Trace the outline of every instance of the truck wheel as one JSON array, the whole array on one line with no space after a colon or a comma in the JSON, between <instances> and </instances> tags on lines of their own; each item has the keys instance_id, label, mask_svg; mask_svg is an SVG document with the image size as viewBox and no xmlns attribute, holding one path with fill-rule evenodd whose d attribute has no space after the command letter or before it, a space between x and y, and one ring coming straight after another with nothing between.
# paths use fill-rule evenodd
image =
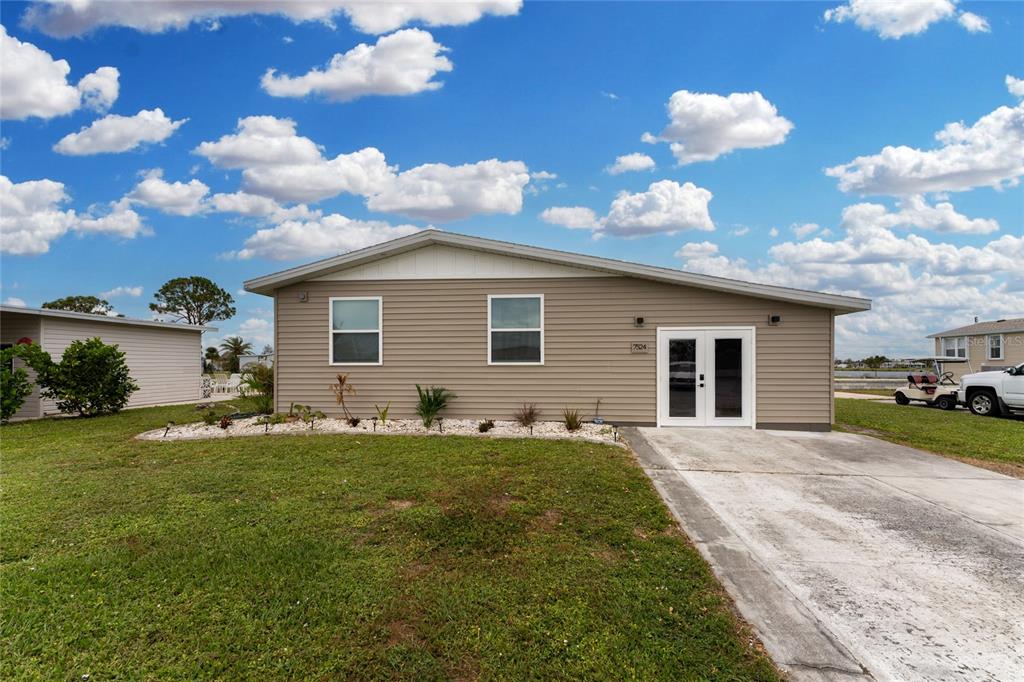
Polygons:
<instances>
[{"instance_id":1,"label":"truck wheel","mask_svg":"<svg viewBox=\"0 0 1024 682\"><path fill-rule=\"evenodd\" d=\"M895 401L898 405L902 405L904 406L910 404L910 399L906 397L903 393L895 393L894 397Z\"/></svg>"},{"instance_id":2,"label":"truck wheel","mask_svg":"<svg viewBox=\"0 0 1024 682\"><path fill-rule=\"evenodd\" d=\"M998 416L999 409L995 394L987 390L983 390L977 392L972 395L968 402L969 409L973 414L981 416Z\"/></svg>"},{"instance_id":3,"label":"truck wheel","mask_svg":"<svg viewBox=\"0 0 1024 682\"><path fill-rule=\"evenodd\" d=\"M952 410L956 408L956 402L953 397L948 395L944 395L939 397L935 402L936 406L943 410Z\"/></svg>"}]
</instances>

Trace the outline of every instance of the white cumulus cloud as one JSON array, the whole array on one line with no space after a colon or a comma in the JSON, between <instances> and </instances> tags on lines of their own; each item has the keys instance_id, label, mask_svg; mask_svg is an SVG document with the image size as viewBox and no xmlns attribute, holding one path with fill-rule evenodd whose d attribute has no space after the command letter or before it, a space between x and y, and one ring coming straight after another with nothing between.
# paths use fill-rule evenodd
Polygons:
<instances>
[{"instance_id":1,"label":"white cumulus cloud","mask_svg":"<svg viewBox=\"0 0 1024 682\"><path fill-rule=\"evenodd\" d=\"M874 32L884 39L898 39L904 36L921 34L934 23L955 18L964 29L972 33L989 31L989 24L985 18L970 12L961 12L957 15L956 4L953 0L850 0L846 4L824 11L824 21L839 23L853 21L859 28Z\"/></svg>"},{"instance_id":2,"label":"white cumulus cloud","mask_svg":"<svg viewBox=\"0 0 1024 682\"><path fill-rule=\"evenodd\" d=\"M14 307L25 308L27 307L27 303L23 299L16 297L7 297L2 304Z\"/></svg>"},{"instance_id":3,"label":"white cumulus cloud","mask_svg":"<svg viewBox=\"0 0 1024 682\"><path fill-rule=\"evenodd\" d=\"M655 167L655 161L649 155L637 152L624 155L618 156L613 164L609 166L606 170L609 174L616 175L628 172L653 170Z\"/></svg>"},{"instance_id":4,"label":"white cumulus cloud","mask_svg":"<svg viewBox=\"0 0 1024 682\"><path fill-rule=\"evenodd\" d=\"M287 220L316 220L323 214L318 210L313 210L304 204L286 207L267 197L241 192L234 193L219 193L210 197L206 204L209 209L215 212L226 213L235 213L246 217L257 218L262 218L272 223L278 223Z\"/></svg>"},{"instance_id":5,"label":"white cumulus cloud","mask_svg":"<svg viewBox=\"0 0 1024 682\"><path fill-rule=\"evenodd\" d=\"M645 143L668 142L679 165L712 160L737 149L770 147L783 143L794 124L778 114L777 108L759 92L735 93L726 96L680 90L672 95L667 105L670 122L657 137L647 132L641 138Z\"/></svg>"},{"instance_id":6,"label":"white cumulus cloud","mask_svg":"<svg viewBox=\"0 0 1024 682\"><path fill-rule=\"evenodd\" d=\"M681 184L668 179L651 183L646 191L634 193L620 192L612 202L606 216L598 218L595 212L585 207L552 207L541 213L541 220L573 229L592 229L596 237L608 234L623 237L636 237L662 233L669 234L690 230L714 231L714 224L709 213L708 204L712 198L712 193L689 182Z\"/></svg>"},{"instance_id":7,"label":"white cumulus cloud","mask_svg":"<svg viewBox=\"0 0 1024 682\"><path fill-rule=\"evenodd\" d=\"M173 121L159 108L152 110L142 110L133 116L108 115L83 128L77 133L71 133L60 140L53 148L56 152L67 155L88 155L102 153L119 153L134 149L142 145L162 142L172 135L177 128L184 124L188 119Z\"/></svg>"},{"instance_id":8,"label":"white cumulus cloud","mask_svg":"<svg viewBox=\"0 0 1024 682\"><path fill-rule=\"evenodd\" d=\"M241 259L261 258L271 260L292 260L308 258L323 258L373 245L417 232L420 228L410 225L400 225L394 226L382 221L365 221L355 220L339 214L329 214L317 220L305 221L289 220L273 227L259 230L247 239L241 249L228 255Z\"/></svg>"},{"instance_id":9,"label":"white cumulus cloud","mask_svg":"<svg viewBox=\"0 0 1024 682\"><path fill-rule=\"evenodd\" d=\"M526 165L520 161L502 161L492 159L458 166L437 163L425 164L393 176L368 198L367 205L371 210L401 214L411 217L445 222L466 218L473 215L498 213L517 214L522 210L523 190L531 178Z\"/></svg>"},{"instance_id":10,"label":"white cumulus cloud","mask_svg":"<svg viewBox=\"0 0 1024 682\"><path fill-rule=\"evenodd\" d=\"M1020 79L1008 74L1005 78L1005 83L1008 90L1012 95L1019 97L1024 97L1024 79Z\"/></svg>"},{"instance_id":11,"label":"white cumulus cloud","mask_svg":"<svg viewBox=\"0 0 1024 682\"><path fill-rule=\"evenodd\" d=\"M196 178L186 183L178 181L171 183L164 180L162 170L154 169L149 172L125 198L130 202L157 209L165 213L183 216L196 215L204 210L203 200L209 191L209 187Z\"/></svg>"},{"instance_id":12,"label":"white cumulus cloud","mask_svg":"<svg viewBox=\"0 0 1024 682\"><path fill-rule=\"evenodd\" d=\"M837 178L842 191L866 194L904 195L952 191L962 191L984 186L999 188L1017 185L1024 169L1024 102L1014 107L1001 106L969 126L961 122L950 123L934 135L939 147L927 150L904 146L886 146L877 154L860 156L849 162L826 169L826 175Z\"/></svg>"},{"instance_id":13,"label":"white cumulus cloud","mask_svg":"<svg viewBox=\"0 0 1024 682\"><path fill-rule=\"evenodd\" d=\"M50 54L30 43L21 41L8 33L6 27L0 25L0 98L0 118L19 120L30 117L49 118L68 114L84 106L99 111L109 108L117 98L119 90L119 72L115 67L105 66L81 78L76 86L67 81L72 67L64 59L54 60Z\"/></svg>"},{"instance_id":14,"label":"white cumulus cloud","mask_svg":"<svg viewBox=\"0 0 1024 682\"><path fill-rule=\"evenodd\" d=\"M127 296L136 298L141 296L143 292L143 286L118 286L100 293L100 298L107 299Z\"/></svg>"},{"instance_id":15,"label":"white cumulus cloud","mask_svg":"<svg viewBox=\"0 0 1024 682\"><path fill-rule=\"evenodd\" d=\"M366 33L386 33L413 23L421 23L432 26L453 26L469 24L486 15L508 16L517 14L522 5L522 0L409 0L405 2L384 2L357 0L207 0L200 1L152 0L137 2L109 0L48 0L34 3L26 11L22 21L28 27L36 28L53 37L80 36L102 27L121 26L147 33L160 33L171 30L184 30L194 23L215 27L220 19L248 15L281 15L295 22L318 21L331 26L339 15L347 16L355 28Z\"/></svg>"},{"instance_id":16,"label":"white cumulus cloud","mask_svg":"<svg viewBox=\"0 0 1024 682\"><path fill-rule=\"evenodd\" d=\"M315 68L301 76L278 75L275 69L269 69L261 79L261 85L268 94L279 97L304 97L311 94L320 94L333 101L344 102L371 95L408 95L440 89L444 83L433 79L440 73L452 71L452 62L442 54L448 49L435 41L429 32L418 29L407 29L379 38L375 45L360 44L343 54L335 54L325 68Z\"/></svg>"},{"instance_id":17,"label":"white cumulus cloud","mask_svg":"<svg viewBox=\"0 0 1024 682\"><path fill-rule=\"evenodd\" d=\"M48 252L51 243L69 232L83 234L102 234L129 239L149 232L140 217L123 201L112 203L103 214L97 206L82 214L62 207L70 200L63 183L47 179L32 180L14 184L7 176L0 175L0 252L12 255L38 255Z\"/></svg>"}]
</instances>

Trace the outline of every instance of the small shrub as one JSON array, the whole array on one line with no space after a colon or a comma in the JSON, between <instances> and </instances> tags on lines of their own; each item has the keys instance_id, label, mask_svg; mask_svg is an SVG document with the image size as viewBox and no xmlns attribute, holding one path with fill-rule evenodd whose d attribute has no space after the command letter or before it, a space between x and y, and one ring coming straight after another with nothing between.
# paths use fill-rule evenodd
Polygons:
<instances>
[{"instance_id":1,"label":"small shrub","mask_svg":"<svg viewBox=\"0 0 1024 682\"><path fill-rule=\"evenodd\" d=\"M390 401L386 403L385 408L382 408L376 404L374 406L382 426L386 425L388 419L388 415L390 408Z\"/></svg>"},{"instance_id":2,"label":"small shrub","mask_svg":"<svg viewBox=\"0 0 1024 682\"><path fill-rule=\"evenodd\" d=\"M132 393L139 388L131 378L124 355L117 346L104 344L99 337L85 340L75 340L65 350L59 363L52 366L40 380L44 396L56 400L57 408L63 412L76 412L84 417L107 413L116 413L126 405Z\"/></svg>"},{"instance_id":3,"label":"small shrub","mask_svg":"<svg viewBox=\"0 0 1024 682\"><path fill-rule=\"evenodd\" d=\"M493 420L488 419L481 421L478 425L478 432L485 433L489 431L494 428L494 424Z\"/></svg>"},{"instance_id":4,"label":"small shrub","mask_svg":"<svg viewBox=\"0 0 1024 682\"><path fill-rule=\"evenodd\" d=\"M416 388L418 396L418 404L416 410L417 415L421 417L424 427L429 428L434 421L441 410L445 409L449 401L457 397L455 394L443 387L435 386L431 386L426 389L417 384Z\"/></svg>"},{"instance_id":5,"label":"small shrub","mask_svg":"<svg viewBox=\"0 0 1024 682\"><path fill-rule=\"evenodd\" d=\"M357 427L361 421L361 419L357 417L351 417L346 420L349 426L353 427Z\"/></svg>"},{"instance_id":6,"label":"small shrub","mask_svg":"<svg viewBox=\"0 0 1024 682\"><path fill-rule=\"evenodd\" d=\"M211 409L205 413L204 413L202 418L205 425L210 426L217 424L219 419L216 413L213 409Z\"/></svg>"},{"instance_id":7,"label":"small shrub","mask_svg":"<svg viewBox=\"0 0 1024 682\"><path fill-rule=\"evenodd\" d=\"M578 430L581 428L583 421L578 410L566 408L563 411L563 420L567 431L573 432Z\"/></svg>"},{"instance_id":8,"label":"small shrub","mask_svg":"<svg viewBox=\"0 0 1024 682\"><path fill-rule=\"evenodd\" d=\"M33 389L32 381L25 368L13 368L13 358L18 357L36 372L38 382L43 378L52 364L50 356L35 343L30 344L16 344L0 351L0 421L6 421L21 408Z\"/></svg>"},{"instance_id":9,"label":"small shrub","mask_svg":"<svg viewBox=\"0 0 1024 682\"><path fill-rule=\"evenodd\" d=\"M326 418L326 414L319 410L307 413L306 417L303 418L309 422L311 431L315 429L315 424L316 420Z\"/></svg>"},{"instance_id":10,"label":"small shrub","mask_svg":"<svg viewBox=\"0 0 1024 682\"><path fill-rule=\"evenodd\" d=\"M529 404L524 404L514 412L514 420L521 426L525 427L529 427L538 421L541 413L534 403Z\"/></svg>"},{"instance_id":11,"label":"small shrub","mask_svg":"<svg viewBox=\"0 0 1024 682\"><path fill-rule=\"evenodd\" d=\"M241 383L239 387L239 392L242 397L250 399L253 403L256 411L263 414L268 414L273 411L274 395L274 369L257 363L248 366L241 376Z\"/></svg>"},{"instance_id":12,"label":"small shrub","mask_svg":"<svg viewBox=\"0 0 1024 682\"><path fill-rule=\"evenodd\" d=\"M221 416L218 424L221 429L228 429L231 425L233 421L231 415L226 414Z\"/></svg>"},{"instance_id":13,"label":"small shrub","mask_svg":"<svg viewBox=\"0 0 1024 682\"><path fill-rule=\"evenodd\" d=\"M356 391L349 379L349 375L345 373L338 373L336 376L336 383L331 385L331 389L335 396L336 402L342 409L343 413L346 418L351 418L352 416L345 403L346 395L355 395Z\"/></svg>"},{"instance_id":14,"label":"small shrub","mask_svg":"<svg viewBox=\"0 0 1024 682\"><path fill-rule=\"evenodd\" d=\"M274 413L269 416L269 423L273 425L282 424L288 422L288 414L282 413Z\"/></svg>"}]
</instances>

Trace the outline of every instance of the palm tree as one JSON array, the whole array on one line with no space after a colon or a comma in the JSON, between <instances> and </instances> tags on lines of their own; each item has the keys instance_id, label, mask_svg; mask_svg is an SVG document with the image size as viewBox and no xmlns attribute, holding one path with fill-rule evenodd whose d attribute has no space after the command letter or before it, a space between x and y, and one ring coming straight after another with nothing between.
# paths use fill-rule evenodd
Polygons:
<instances>
[{"instance_id":1,"label":"palm tree","mask_svg":"<svg viewBox=\"0 0 1024 682\"><path fill-rule=\"evenodd\" d=\"M206 371L212 371L217 368L222 359L217 348L213 346L210 346L205 349L204 358Z\"/></svg>"},{"instance_id":2,"label":"palm tree","mask_svg":"<svg viewBox=\"0 0 1024 682\"><path fill-rule=\"evenodd\" d=\"M251 343L245 341L239 336L225 338L220 347L222 352L222 357L229 365L229 371L237 373L239 370L239 356L251 352L253 348Z\"/></svg>"}]
</instances>

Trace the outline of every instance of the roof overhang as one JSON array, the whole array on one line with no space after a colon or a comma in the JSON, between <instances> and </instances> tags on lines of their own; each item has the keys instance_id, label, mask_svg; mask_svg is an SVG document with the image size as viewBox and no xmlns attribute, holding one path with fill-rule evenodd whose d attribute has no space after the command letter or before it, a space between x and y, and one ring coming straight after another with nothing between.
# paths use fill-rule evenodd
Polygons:
<instances>
[{"instance_id":1,"label":"roof overhang","mask_svg":"<svg viewBox=\"0 0 1024 682\"><path fill-rule=\"evenodd\" d=\"M196 331L196 332L217 331L216 327L147 320L123 317L114 317L103 315L59 310L23 307L7 305L0 305L0 312L32 315L42 317L49 317L73 319L94 322L163 328L173 330Z\"/></svg>"},{"instance_id":2,"label":"roof overhang","mask_svg":"<svg viewBox=\"0 0 1024 682\"><path fill-rule=\"evenodd\" d=\"M244 281L244 290L270 296L277 289L324 275L435 244L504 255L591 270L599 273L633 277L668 283L832 309L838 314L843 314L869 310L872 302L868 299L742 281L683 271L493 240L430 229L359 250Z\"/></svg>"}]
</instances>

